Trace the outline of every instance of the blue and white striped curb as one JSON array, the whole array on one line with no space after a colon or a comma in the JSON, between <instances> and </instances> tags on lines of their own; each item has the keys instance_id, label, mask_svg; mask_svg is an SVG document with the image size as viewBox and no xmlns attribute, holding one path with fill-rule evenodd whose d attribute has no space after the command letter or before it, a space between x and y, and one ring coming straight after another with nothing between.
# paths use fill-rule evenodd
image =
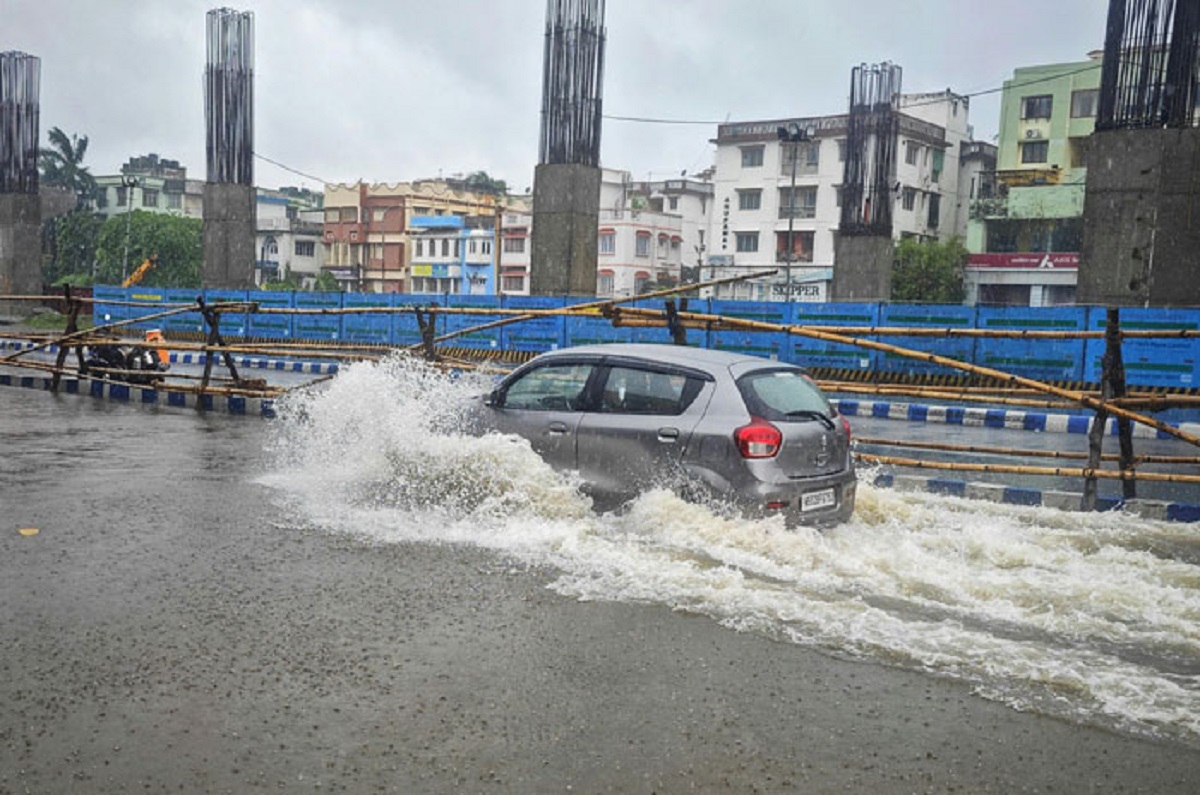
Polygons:
<instances>
[{"instance_id":1,"label":"blue and white striped curb","mask_svg":"<svg viewBox=\"0 0 1200 795\"><path fill-rule=\"evenodd\" d=\"M235 365L248 368L265 369L279 371L317 374L337 374L341 366L336 362L310 362L288 359L274 359L234 355ZM202 352L192 353L173 352L168 355L170 363L203 365L206 354ZM35 343L11 340L0 340L0 349L27 350L35 347ZM59 348L56 344L43 349L49 353L57 353Z\"/></svg>"},{"instance_id":2,"label":"blue and white striped curb","mask_svg":"<svg viewBox=\"0 0 1200 795\"><path fill-rule=\"evenodd\" d=\"M270 398L258 398L242 396L218 396L158 390L150 387L113 383L105 381L62 378L59 385L60 393L89 395L96 398L125 403L136 403L194 410L198 408L208 412L221 412L238 415L250 415L271 418L275 416L274 400ZM15 375L0 373L0 386L10 386L40 390L49 390L53 379L47 376Z\"/></svg>"},{"instance_id":3,"label":"blue and white striped curb","mask_svg":"<svg viewBox=\"0 0 1200 795\"><path fill-rule=\"evenodd\" d=\"M1009 486L998 484L966 481L948 478L897 474L885 472L876 475L873 480L874 485L904 491L925 492L1014 505L1037 506L1069 511L1081 511L1082 495L1078 493ZM1190 522L1200 521L1200 504L1137 499L1125 500L1107 497L1096 497L1097 509L1102 511L1121 510L1152 520Z\"/></svg>"},{"instance_id":4,"label":"blue and white striped curb","mask_svg":"<svg viewBox=\"0 0 1200 795\"><path fill-rule=\"evenodd\" d=\"M958 407L886 402L871 402L848 399L831 399L840 414L906 421L1055 433L1088 434L1094 417L1088 415L1070 415L983 408ZM1174 438L1169 434L1148 426L1134 424L1133 437L1166 439ZM1182 423L1178 428L1192 434L1200 433L1200 423ZM1118 433L1117 419L1109 418L1106 433L1113 435Z\"/></svg>"}]
</instances>

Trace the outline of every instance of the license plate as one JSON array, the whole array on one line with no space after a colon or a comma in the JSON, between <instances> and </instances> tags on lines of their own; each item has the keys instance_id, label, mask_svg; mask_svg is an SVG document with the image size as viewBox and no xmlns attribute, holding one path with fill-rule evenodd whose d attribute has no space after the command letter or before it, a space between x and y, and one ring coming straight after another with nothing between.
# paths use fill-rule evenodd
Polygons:
<instances>
[{"instance_id":1,"label":"license plate","mask_svg":"<svg viewBox=\"0 0 1200 795\"><path fill-rule=\"evenodd\" d=\"M800 503L801 512L805 512L833 506L836 504L836 500L833 488L812 492L802 495Z\"/></svg>"}]
</instances>

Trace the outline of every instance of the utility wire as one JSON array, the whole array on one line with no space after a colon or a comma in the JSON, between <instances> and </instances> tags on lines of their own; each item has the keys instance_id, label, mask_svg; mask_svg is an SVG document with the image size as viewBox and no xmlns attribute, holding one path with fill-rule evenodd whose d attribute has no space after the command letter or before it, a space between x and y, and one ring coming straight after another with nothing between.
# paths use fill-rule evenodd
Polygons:
<instances>
[{"instance_id":1,"label":"utility wire","mask_svg":"<svg viewBox=\"0 0 1200 795\"><path fill-rule=\"evenodd\" d=\"M997 93L1009 89L1015 89L1060 79L1096 69L1100 69L1103 64L1095 63L1079 69L1008 85L968 93L960 95L968 98ZM658 124L693 125L703 125L710 126L724 124L728 121L670 119L634 116L605 115L602 117L608 120ZM907 105L902 109L938 103L942 99L934 99Z\"/></svg>"},{"instance_id":2,"label":"utility wire","mask_svg":"<svg viewBox=\"0 0 1200 795\"><path fill-rule=\"evenodd\" d=\"M300 171L270 158L258 152L253 152L254 157L255 157L280 168L308 179L321 183L323 185L327 185L332 184L328 181L320 178Z\"/></svg>"}]
</instances>

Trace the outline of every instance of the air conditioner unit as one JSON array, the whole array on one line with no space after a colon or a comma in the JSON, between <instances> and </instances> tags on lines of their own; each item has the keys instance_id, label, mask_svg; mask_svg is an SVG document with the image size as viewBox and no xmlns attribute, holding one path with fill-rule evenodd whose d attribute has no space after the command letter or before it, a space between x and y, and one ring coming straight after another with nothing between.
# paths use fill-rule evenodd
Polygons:
<instances>
[{"instance_id":1,"label":"air conditioner unit","mask_svg":"<svg viewBox=\"0 0 1200 795\"><path fill-rule=\"evenodd\" d=\"M1042 134L1040 130L1036 129L1027 129L1025 132L1025 138L1030 139L1038 139L1042 138Z\"/></svg>"}]
</instances>

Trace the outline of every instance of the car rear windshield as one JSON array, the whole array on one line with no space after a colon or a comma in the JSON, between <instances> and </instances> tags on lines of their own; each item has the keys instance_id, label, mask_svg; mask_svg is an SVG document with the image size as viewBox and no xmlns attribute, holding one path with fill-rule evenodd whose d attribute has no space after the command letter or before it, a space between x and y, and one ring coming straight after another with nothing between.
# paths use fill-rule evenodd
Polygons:
<instances>
[{"instance_id":1,"label":"car rear windshield","mask_svg":"<svg viewBox=\"0 0 1200 795\"><path fill-rule=\"evenodd\" d=\"M748 410L755 415L771 421L780 421L812 419L815 413L829 418L833 413L830 403L814 382L800 371L792 369L754 371L738 380L738 386Z\"/></svg>"}]
</instances>

